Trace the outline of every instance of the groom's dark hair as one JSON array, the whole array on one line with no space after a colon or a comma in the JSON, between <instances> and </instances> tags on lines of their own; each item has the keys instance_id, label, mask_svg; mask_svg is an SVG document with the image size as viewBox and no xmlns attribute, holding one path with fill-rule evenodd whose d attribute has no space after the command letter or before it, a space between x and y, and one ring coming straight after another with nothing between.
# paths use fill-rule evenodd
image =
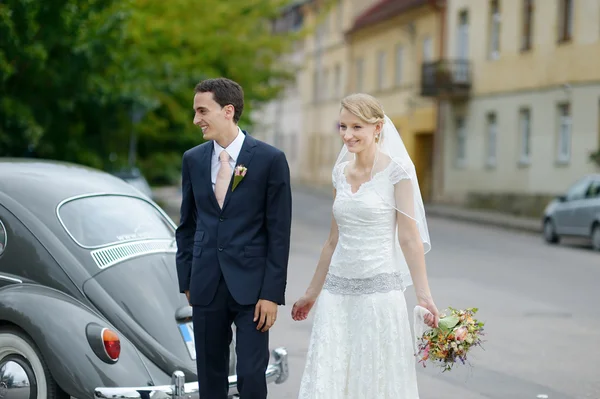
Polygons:
<instances>
[{"instance_id":1,"label":"groom's dark hair","mask_svg":"<svg viewBox=\"0 0 600 399\"><path fill-rule=\"evenodd\" d=\"M244 103L244 93L242 87L235 81L225 78L216 78L212 79L206 79L197 84L195 88L195 93L203 92L211 92L213 95L213 99L222 107L230 104L234 106L234 122L238 123L243 111Z\"/></svg>"}]
</instances>

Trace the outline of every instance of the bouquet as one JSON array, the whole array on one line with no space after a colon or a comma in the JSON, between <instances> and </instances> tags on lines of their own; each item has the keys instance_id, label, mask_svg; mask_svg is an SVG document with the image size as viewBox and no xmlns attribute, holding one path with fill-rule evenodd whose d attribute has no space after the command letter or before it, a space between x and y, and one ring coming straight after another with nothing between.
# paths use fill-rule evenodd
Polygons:
<instances>
[{"instance_id":1,"label":"bouquet","mask_svg":"<svg viewBox=\"0 0 600 399\"><path fill-rule=\"evenodd\" d=\"M441 314L437 328L428 328L423 332L418 331L419 324L415 324L415 328L417 352L416 355L425 368L427 360L442 367L444 371L449 371L459 361L464 365L467 358L467 353L474 347L479 346L481 347L484 323L475 319L474 316L478 309L476 308L469 308L464 310L460 310L449 308L450 315ZM418 313L422 316L427 310L418 306L415 310L415 319Z\"/></svg>"}]
</instances>

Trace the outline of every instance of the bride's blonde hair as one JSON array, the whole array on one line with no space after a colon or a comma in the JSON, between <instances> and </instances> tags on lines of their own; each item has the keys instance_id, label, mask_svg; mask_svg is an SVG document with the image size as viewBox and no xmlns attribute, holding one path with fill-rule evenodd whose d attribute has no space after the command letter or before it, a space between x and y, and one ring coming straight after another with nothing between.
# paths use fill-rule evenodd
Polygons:
<instances>
[{"instance_id":1,"label":"bride's blonde hair","mask_svg":"<svg viewBox=\"0 0 600 399\"><path fill-rule=\"evenodd\" d=\"M341 102L341 107L342 107L362 120L366 123L371 124L376 124L384 121L384 111L382 106L378 100L369 94L361 93L357 93L346 96Z\"/></svg>"}]
</instances>

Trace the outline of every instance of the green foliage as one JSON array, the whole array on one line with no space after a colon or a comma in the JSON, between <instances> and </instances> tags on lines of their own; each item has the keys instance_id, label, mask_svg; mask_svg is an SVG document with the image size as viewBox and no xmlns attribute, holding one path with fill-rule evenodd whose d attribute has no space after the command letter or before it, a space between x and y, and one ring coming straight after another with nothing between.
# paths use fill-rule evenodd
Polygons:
<instances>
[{"instance_id":1,"label":"green foliage","mask_svg":"<svg viewBox=\"0 0 600 399\"><path fill-rule=\"evenodd\" d=\"M200 2L185 0L162 2L146 0L55 0L51 2L30 0L5 0L0 3L0 156L34 156L71 161L109 170L127 164L131 132L135 132L139 165L145 174L155 183L168 183L177 177L182 152L201 142L201 133L192 123L193 88L202 78L223 76L236 80L245 88L246 104L240 125L251 126L250 114L252 110L277 96L285 83L294 78L293 70L278 61L302 33L272 35L270 22L288 0L204 0Z\"/></svg>"}]
</instances>

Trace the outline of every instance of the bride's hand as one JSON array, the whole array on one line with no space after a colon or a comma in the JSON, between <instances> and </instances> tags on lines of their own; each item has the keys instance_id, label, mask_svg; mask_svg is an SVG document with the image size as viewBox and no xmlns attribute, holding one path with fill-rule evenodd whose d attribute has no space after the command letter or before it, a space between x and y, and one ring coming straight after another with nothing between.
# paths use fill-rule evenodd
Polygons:
<instances>
[{"instance_id":1,"label":"bride's hand","mask_svg":"<svg viewBox=\"0 0 600 399\"><path fill-rule=\"evenodd\" d=\"M434 328L438 328L439 316L439 312L432 299L428 299L424 300L422 299L418 301L418 305L426 309L430 312L424 316L424 321L429 327Z\"/></svg>"},{"instance_id":2,"label":"bride's hand","mask_svg":"<svg viewBox=\"0 0 600 399\"><path fill-rule=\"evenodd\" d=\"M305 320L316 301L316 298L311 297L304 294L299 300L294 303L291 313L293 320L298 321Z\"/></svg>"}]
</instances>

